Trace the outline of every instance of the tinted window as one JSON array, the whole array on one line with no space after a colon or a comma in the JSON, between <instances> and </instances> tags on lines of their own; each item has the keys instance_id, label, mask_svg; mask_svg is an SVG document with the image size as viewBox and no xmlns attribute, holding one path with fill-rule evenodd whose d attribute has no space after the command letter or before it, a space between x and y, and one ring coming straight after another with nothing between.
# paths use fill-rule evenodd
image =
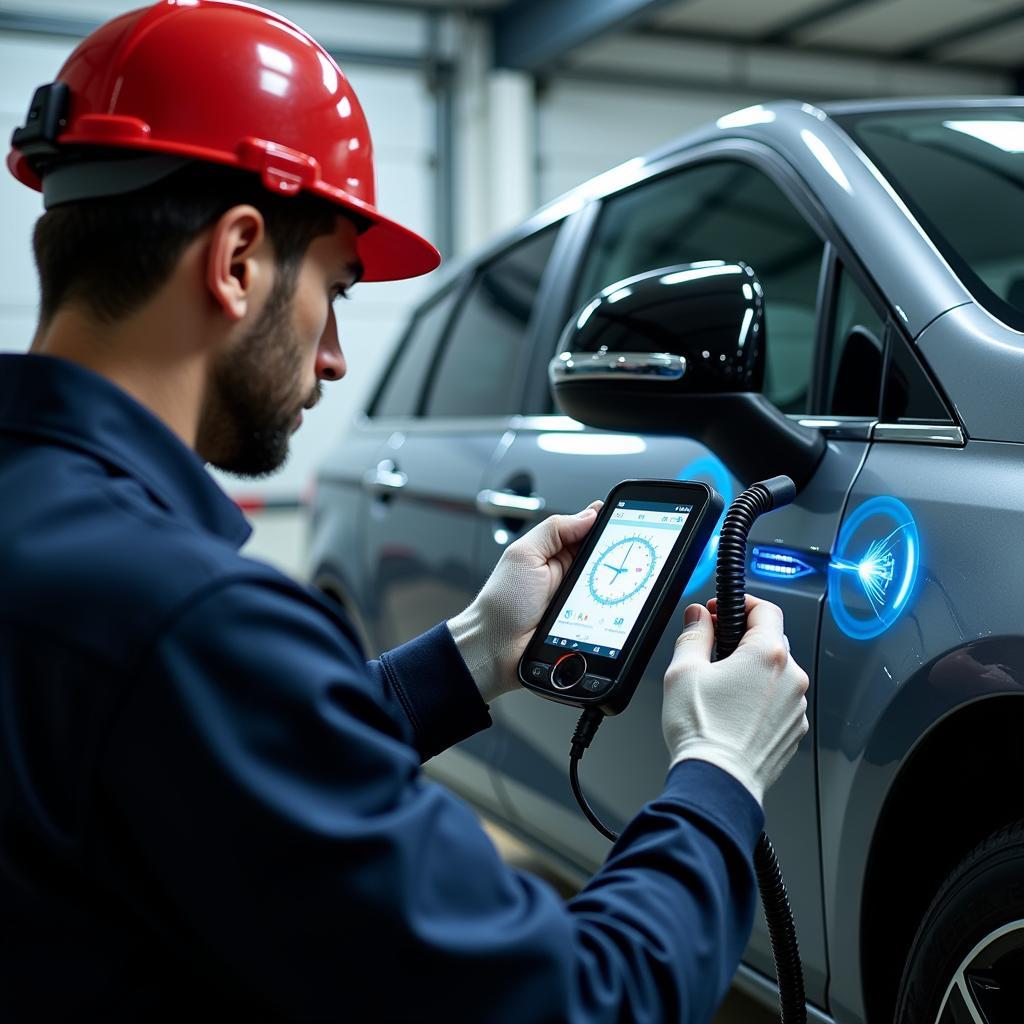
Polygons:
<instances>
[{"instance_id":1,"label":"tinted window","mask_svg":"<svg viewBox=\"0 0 1024 1024\"><path fill-rule=\"evenodd\" d=\"M906 342L900 337L893 336L890 348L883 399L882 419L886 422L910 421L947 423L952 422L944 404L937 391Z\"/></svg>"},{"instance_id":2,"label":"tinted window","mask_svg":"<svg viewBox=\"0 0 1024 1024\"><path fill-rule=\"evenodd\" d=\"M682 170L607 200L576 293L578 307L607 285L629 276L670 265L712 259L747 262L755 270L764 288L766 319L766 395L785 412L806 412L816 327L817 290L823 243L772 181L751 166L736 162L716 162Z\"/></svg>"},{"instance_id":3,"label":"tinted window","mask_svg":"<svg viewBox=\"0 0 1024 1024\"><path fill-rule=\"evenodd\" d=\"M555 240L557 228L551 227L520 244L480 270L451 328L429 395L426 411L429 416L492 416L518 412L517 398L511 385L516 379L526 333L543 272Z\"/></svg>"},{"instance_id":4,"label":"tinted window","mask_svg":"<svg viewBox=\"0 0 1024 1024\"><path fill-rule=\"evenodd\" d=\"M885 330L885 324L858 285L844 270L840 270L836 295L826 407L827 411L835 415L862 416L878 416L882 379Z\"/></svg>"},{"instance_id":5,"label":"tinted window","mask_svg":"<svg viewBox=\"0 0 1024 1024\"><path fill-rule=\"evenodd\" d=\"M1024 111L1020 108L975 108L971 107L852 116L838 118L894 186L968 288L999 318L1019 329L1024 329L1024 252L1019 241L1024 230Z\"/></svg>"},{"instance_id":6,"label":"tinted window","mask_svg":"<svg viewBox=\"0 0 1024 1024\"><path fill-rule=\"evenodd\" d=\"M371 411L372 416L407 416L416 414L420 397L442 333L449 319L458 290L453 288L427 308L418 313L396 357L386 371L381 389Z\"/></svg>"}]
</instances>

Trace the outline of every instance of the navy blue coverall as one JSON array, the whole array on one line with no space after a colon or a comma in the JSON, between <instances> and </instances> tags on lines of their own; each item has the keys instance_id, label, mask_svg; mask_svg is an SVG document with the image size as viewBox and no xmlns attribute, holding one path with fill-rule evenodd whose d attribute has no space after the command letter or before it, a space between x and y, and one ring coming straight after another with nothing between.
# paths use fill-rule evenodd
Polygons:
<instances>
[{"instance_id":1,"label":"navy blue coverall","mask_svg":"<svg viewBox=\"0 0 1024 1024\"><path fill-rule=\"evenodd\" d=\"M669 773L663 793L636 816L589 885L566 905L542 882L504 866L469 808L421 773L421 761L490 724L487 710L444 624L367 664L349 622L311 590L237 551L249 531L242 514L209 477L199 458L151 413L106 379L64 360L38 355L0 355L0 1020L265 1020L581 1022L707 1021L728 986L752 924L754 889L751 856L763 819L756 801L730 776L703 761L682 762Z\"/></svg>"}]
</instances>

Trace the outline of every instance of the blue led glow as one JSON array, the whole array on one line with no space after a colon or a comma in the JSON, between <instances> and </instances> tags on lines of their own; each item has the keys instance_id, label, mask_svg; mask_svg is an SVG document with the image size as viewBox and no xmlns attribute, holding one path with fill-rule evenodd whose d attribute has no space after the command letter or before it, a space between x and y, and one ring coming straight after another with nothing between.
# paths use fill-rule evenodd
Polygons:
<instances>
[{"instance_id":1,"label":"blue led glow","mask_svg":"<svg viewBox=\"0 0 1024 1024\"><path fill-rule=\"evenodd\" d=\"M794 580L814 573L815 569L798 553L779 548L758 546L753 548L751 562L751 571L753 575L776 580Z\"/></svg>"},{"instance_id":2,"label":"blue led glow","mask_svg":"<svg viewBox=\"0 0 1024 1024\"><path fill-rule=\"evenodd\" d=\"M920 541L916 521L905 504L892 496L879 496L866 501L851 514L843 525L828 571L829 590L828 601L833 617L840 629L853 639L870 639L878 636L893 625L908 605L916 581L920 558Z\"/></svg>"},{"instance_id":3,"label":"blue led glow","mask_svg":"<svg viewBox=\"0 0 1024 1024\"><path fill-rule=\"evenodd\" d=\"M724 463L714 455L708 454L693 461L677 474L677 479L703 482L714 488L724 498L726 510L734 497L732 477ZM690 593L701 588L711 579L715 570L721 530L725 516L724 510L712 536L687 585L685 593Z\"/></svg>"}]
</instances>

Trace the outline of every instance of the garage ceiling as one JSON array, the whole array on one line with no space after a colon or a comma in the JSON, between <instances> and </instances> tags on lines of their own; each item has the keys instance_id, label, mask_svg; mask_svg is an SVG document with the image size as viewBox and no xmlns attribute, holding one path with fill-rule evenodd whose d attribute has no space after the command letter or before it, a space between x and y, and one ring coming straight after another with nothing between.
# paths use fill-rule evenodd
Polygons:
<instances>
[{"instance_id":1,"label":"garage ceiling","mask_svg":"<svg viewBox=\"0 0 1024 1024\"><path fill-rule=\"evenodd\" d=\"M934 65L1018 72L1024 67L1024 4L1019 0L746 0L466 0L454 4L442 0L419 0L424 6L472 8L492 15L500 64L542 72L570 59L577 48L614 33L693 41L704 40L760 46L783 46L813 52L914 61Z\"/></svg>"}]
</instances>

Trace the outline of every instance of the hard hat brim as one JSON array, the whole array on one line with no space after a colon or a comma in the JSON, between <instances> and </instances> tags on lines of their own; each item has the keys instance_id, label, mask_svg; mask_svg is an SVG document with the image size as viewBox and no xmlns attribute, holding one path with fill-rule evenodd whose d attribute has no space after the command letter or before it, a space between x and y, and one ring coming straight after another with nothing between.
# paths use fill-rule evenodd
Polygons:
<instances>
[{"instance_id":1,"label":"hard hat brim","mask_svg":"<svg viewBox=\"0 0 1024 1024\"><path fill-rule=\"evenodd\" d=\"M361 202L342 192L323 185L319 185L310 190L344 209L350 209L371 222L372 226L359 236L357 246L359 257L364 267L363 282L377 282L399 280L420 276L436 269L441 264L441 255L431 243L412 230L380 213L376 208Z\"/></svg>"}]
</instances>

